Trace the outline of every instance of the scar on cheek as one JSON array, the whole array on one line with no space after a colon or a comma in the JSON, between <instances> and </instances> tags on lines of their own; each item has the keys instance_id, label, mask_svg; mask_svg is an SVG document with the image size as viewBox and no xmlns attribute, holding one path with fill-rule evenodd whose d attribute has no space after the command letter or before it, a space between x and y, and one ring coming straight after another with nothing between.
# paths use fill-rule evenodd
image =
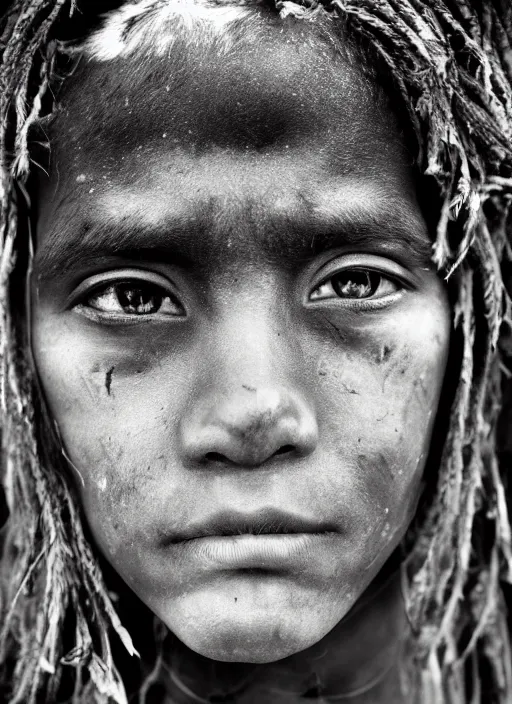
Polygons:
<instances>
[{"instance_id":1,"label":"scar on cheek","mask_svg":"<svg viewBox=\"0 0 512 704\"><path fill-rule=\"evenodd\" d=\"M375 356L375 361L379 364L387 361L390 357L393 351L393 347L387 344L383 344L380 348Z\"/></svg>"},{"instance_id":2,"label":"scar on cheek","mask_svg":"<svg viewBox=\"0 0 512 704\"><path fill-rule=\"evenodd\" d=\"M109 396L111 395L112 378L115 367L116 366L112 366L106 373L105 380L105 387Z\"/></svg>"}]
</instances>

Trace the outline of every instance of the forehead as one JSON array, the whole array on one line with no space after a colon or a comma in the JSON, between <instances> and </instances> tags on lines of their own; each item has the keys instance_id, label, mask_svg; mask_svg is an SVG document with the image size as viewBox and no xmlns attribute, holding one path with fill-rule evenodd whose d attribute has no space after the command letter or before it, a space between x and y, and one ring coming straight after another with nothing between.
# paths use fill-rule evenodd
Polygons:
<instances>
[{"instance_id":1,"label":"forehead","mask_svg":"<svg viewBox=\"0 0 512 704\"><path fill-rule=\"evenodd\" d=\"M375 153L404 155L403 144L396 129L394 116L355 66L348 63L309 21L264 21L256 14L237 31L225 22L226 16L222 14L213 31L206 31L193 14L185 26L176 20L179 32L171 22L155 36L153 44L112 56L116 42L106 29L91 39L87 56L60 96L62 108L52 131L53 142L59 158L90 160L92 167L111 158L117 169L133 150L155 153L183 149L199 154L218 149L245 150L259 155L281 146L290 149L313 141L328 154L332 163L341 162L341 166L368 168L374 162ZM200 3L195 10L217 17L217 12L207 11ZM126 172L134 173L136 162L126 166Z\"/></svg>"},{"instance_id":2,"label":"forehead","mask_svg":"<svg viewBox=\"0 0 512 704\"><path fill-rule=\"evenodd\" d=\"M255 237L257 232L275 237L276 232L295 229L275 227L289 216L299 217L304 228L325 216L321 228L340 213L348 217L367 209L366 223L378 212L400 212L404 223L404 203L411 212L415 203L415 186L410 159L394 114L355 65L340 56L305 23L268 24L257 37L240 31L236 41L220 46L218 40L174 39L169 51L132 51L125 56L87 58L82 62L60 96L61 107L51 129L52 161L50 180L43 185L41 231L51 242L68 236L70 218L78 229L96 231L85 221L103 219L105 226L122 229L128 217L144 231L153 226L166 230L168 222L201 221L201 232L241 227L245 237Z\"/></svg>"}]
</instances>

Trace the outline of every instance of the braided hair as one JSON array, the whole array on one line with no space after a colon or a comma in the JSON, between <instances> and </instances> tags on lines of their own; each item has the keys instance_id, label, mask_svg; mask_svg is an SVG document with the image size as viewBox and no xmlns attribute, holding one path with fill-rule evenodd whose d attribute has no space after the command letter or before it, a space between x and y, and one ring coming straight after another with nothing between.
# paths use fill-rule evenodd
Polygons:
<instances>
[{"instance_id":1,"label":"braided hair","mask_svg":"<svg viewBox=\"0 0 512 704\"><path fill-rule=\"evenodd\" d=\"M512 352L510 327L512 160L512 5L506 0L203 0L207 5L236 4L262 6L284 19L289 15L307 22L326 17L357 50L378 82L383 81L406 112L415 143L417 169L440 196L431 258L450 287L453 310L455 365L458 373L442 454L434 477L404 542L403 585L411 636L410 661L424 702L508 702L512 700L512 662L505 595L512 578L512 539L506 477L510 452L504 430L511 419L508 362ZM0 691L11 704L55 701L63 676L73 671L73 703L127 701L113 653L120 641L131 656L137 653L114 608L96 557L84 533L78 505L59 444L47 440L58 433L41 402L30 352L30 323L26 298L32 254L29 177L35 161L29 135L53 109L52 85L69 30L79 12L99 17L95 1L80 7L76 0L13 0L0 20L0 373L2 461L0 475L9 515L3 530L3 552L0 562ZM149 7L172 0L139 0Z\"/></svg>"}]
</instances>

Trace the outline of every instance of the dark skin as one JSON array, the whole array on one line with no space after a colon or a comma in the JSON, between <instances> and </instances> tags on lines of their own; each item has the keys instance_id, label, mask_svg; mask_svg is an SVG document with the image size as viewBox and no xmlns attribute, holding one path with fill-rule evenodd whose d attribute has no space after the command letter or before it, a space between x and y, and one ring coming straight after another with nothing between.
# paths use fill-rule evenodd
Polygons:
<instances>
[{"instance_id":1,"label":"dark skin","mask_svg":"<svg viewBox=\"0 0 512 704\"><path fill-rule=\"evenodd\" d=\"M259 673L237 702L287 703L312 686L313 672L330 695L365 690L352 702L400 702L397 655L406 628L398 577L384 583L382 569L403 538L417 504L444 373L449 342L450 311L443 286L431 265L428 229L418 203L414 170L393 113L373 96L357 71L312 43L284 42L282 33L270 27L267 38L228 59L181 49L166 73L161 57L149 60L153 84L137 79L134 59L89 64L73 78L79 90L64 92L62 113L56 118L51 176L42 180L33 294L33 352L46 396L74 470L86 518L97 547L128 585L180 640L184 664L180 676L199 695L235 685L246 662ZM179 60L183 65L176 84L168 77ZM94 91L113 96L107 106Z\"/></svg>"}]
</instances>

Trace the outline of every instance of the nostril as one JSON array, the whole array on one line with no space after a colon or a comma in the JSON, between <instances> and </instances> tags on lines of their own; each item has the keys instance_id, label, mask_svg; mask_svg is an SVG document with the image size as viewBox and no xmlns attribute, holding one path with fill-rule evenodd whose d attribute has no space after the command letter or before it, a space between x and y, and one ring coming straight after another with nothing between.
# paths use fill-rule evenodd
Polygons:
<instances>
[{"instance_id":1,"label":"nostril","mask_svg":"<svg viewBox=\"0 0 512 704\"><path fill-rule=\"evenodd\" d=\"M294 446L290 444L280 447L274 454L274 456L287 454L290 453L294 452L295 450Z\"/></svg>"},{"instance_id":2,"label":"nostril","mask_svg":"<svg viewBox=\"0 0 512 704\"><path fill-rule=\"evenodd\" d=\"M216 452L209 452L204 455L204 460L208 462L216 462L227 463L231 464L231 460L224 455L220 453Z\"/></svg>"},{"instance_id":3,"label":"nostril","mask_svg":"<svg viewBox=\"0 0 512 704\"><path fill-rule=\"evenodd\" d=\"M237 462L225 455L221 453L211 451L213 452L208 452L203 456L203 461L207 463L211 463L234 464L239 464ZM273 457L285 455L296 452L295 446L288 444L280 447L277 451L273 453L270 457Z\"/></svg>"}]
</instances>

